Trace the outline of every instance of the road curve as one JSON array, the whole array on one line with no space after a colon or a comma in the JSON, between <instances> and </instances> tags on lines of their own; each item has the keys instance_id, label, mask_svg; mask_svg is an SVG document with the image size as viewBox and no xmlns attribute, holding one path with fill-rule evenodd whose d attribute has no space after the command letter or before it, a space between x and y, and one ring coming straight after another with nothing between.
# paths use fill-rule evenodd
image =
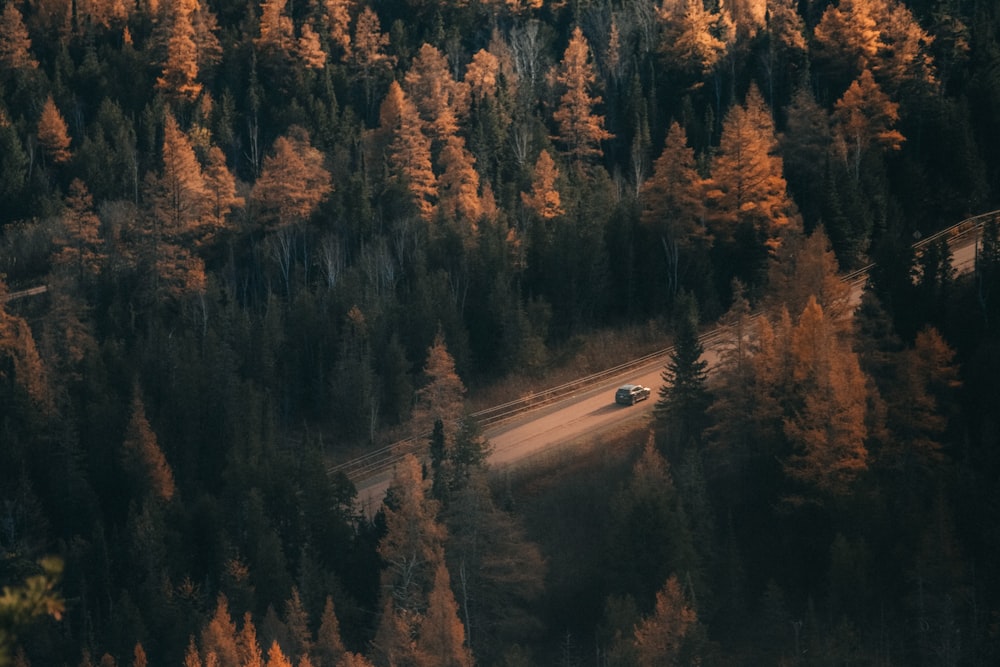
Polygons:
<instances>
[{"instance_id":1,"label":"road curve","mask_svg":"<svg viewBox=\"0 0 1000 667\"><path fill-rule=\"evenodd\" d=\"M584 387L544 407L525 412L500 424L486 428L483 434L495 447L488 463L495 470L500 470L552 449L589 441L611 428L630 421L649 420L663 382L661 375L670 351L665 351L663 355L650 360L644 365ZM370 516L378 509L391 477L390 469L356 483L360 508ZM962 235L952 237L953 265L958 273L972 271L978 235L967 231ZM619 406L614 401L614 390L624 383L636 383L651 387L653 391L650 399L633 406ZM713 343L717 336L718 329L701 336L705 352L703 356L711 369L718 361L718 349ZM853 300L859 301L864 282L855 276ZM964 222L949 229L959 229ZM918 244L923 247L930 238Z\"/></svg>"}]
</instances>

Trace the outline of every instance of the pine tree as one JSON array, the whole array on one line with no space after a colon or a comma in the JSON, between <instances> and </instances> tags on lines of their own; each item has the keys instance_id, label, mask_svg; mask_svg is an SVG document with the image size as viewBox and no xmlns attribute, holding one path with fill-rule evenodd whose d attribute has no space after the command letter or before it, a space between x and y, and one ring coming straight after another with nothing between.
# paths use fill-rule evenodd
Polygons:
<instances>
[{"instance_id":1,"label":"pine tree","mask_svg":"<svg viewBox=\"0 0 1000 667\"><path fill-rule=\"evenodd\" d=\"M556 181L559 177L559 171L549 153L543 149L540 153L533 170L531 194L521 192L521 200L528 209L543 220L548 220L564 214L559 191L555 187Z\"/></svg>"},{"instance_id":2,"label":"pine tree","mask_svg":"<svg viewBox=\"0 0 1000 667\"><path fill-rule=\"evenodd\" d=\"M203 85L196 80L199 74L198 59L198 47L196 43L195 31L192 21L192 13L197 7L197 0L174 0L169 4L170 18L170 31L167 43L167 52L162 74L157 80L157 87L165 91L172 98L191 101L198 97Z\"/></svg>"},{"instance_id":3,"label":"pine tree","mask_svg":"<svg viewBox=\"0 0 1000 667\"><path fill-rule=\"evenodd\" d=\"M652 615L643 619L642 623L635 628L634 641L640 667L665 667L673 665L697 664L684 659L689 657L684 650L685 640L697 626L697 614L687 599L676 576L672 575L666 581L663 587L656 595L655 608Z\"/></svg>"},{"instance_id":4,"label":"pine tree","mask_svg":"<svg viewBox=\"0 0 1000 667\"><path fill-rule=\"evenodd\" d=\"M244 614L242 626L237 637L237 649L241 667L264 667L264 660L260 646L258 642L256 629L250 612L245 612Z\"/></svg>"},{"instance_id":5,"label":"pine tree","mask_svg":"<svg viewBox=\"0 0 1000 667\"><path fill-rule=\"evenodd\" d=\"M142 486L140 488L144 497L150 496L162 502L168 502L174 497L175 487L173 473L159 445L157 438L146 417L144 404L137 386L133 392L130 420L123 441L123 452L126 463Z\"/></svg>"},{"instance_id":6,"label":"pine tree","mask_svg":"<svg viewBox=\"0 0 1000 667\"><path fill-rule=\"evenodd\" d=\"M0 70L16 70L37 69L39 62L30 54L32 44L21 13L14 2L7 2L0 17Z\"/></svg>"},{"instance_id":7,"label":"pine tree","mask_svg":"<svg viewBox=\"0 0 1000 667\"><path fill-rule=\"evenodd\" d=\"M731 240L740 226L750 227L769 249L774 250L780 245L780 237L785 229L799 226L797 209L788 194L786 182L782 174L782 159L778 153L778 146L771 114L756 85L752 85L743 106L734 105L724 118L719 148L713 160L707 196L709 206L708 217L710 229L718 240Z\"/></svg>"},{"instance_id":8,"label":"pine tree","mask_svg":"<svg viewBox=\"0 0 1000 667\"><path fill-rule=\"evenodd\" d=\"M438 179L439 191L438 210L444 215L462 223L460 231L464 235L475 234L484 209L479 193L480 178L474 166L475 159L465 146L464 139L456 135L447 138L447 143L441 152L439 161L443 167L443 172Z\"/></svg>"},{"instance_id":9,"label":"pine tree","mask_svg":"<svg viewBox=\"0 0 1000 667\"><path fill-rule=\"evenodd\" d=\"M273 641L268 651L267 661L265 667L293 667L292 662L286 657L277 641Z\"/></svg>"},{"instance_id":10,"label":"pine tree","mask_svg":"<svg viewBox=\"0 0 1000 667\"><path fill-rule=\"evenodd\" d=\"M734 35L731 19L723 7L716 11L709 11L701 0L665 0L660 7L658 17L663 27L663 36L659 43L668 60L676 69L685 70L692 65L696 66L698 76L712 70L725 54Z\"/></svg>"},{"instance_id":11,"label":"pine tree","mask_svg":"<svg viewBox=\"0 0 1000 667\"><path fill-rule=\"evenodd\" d=\"M388 162L391 172L407 188L420 215L426 220L430 220L433 214L438 193L438 183L432 167L431 156L431 142L424 132L421 119L414 104L407 96L395 80L389 87L388 94L380 109L380 129L390 138L387 153Z\"/></svg>"},{"instance_id":12,"label":"pine tree","mask_svg":"<svg viewBox=\"0 0 1000 667\"><path fill-rule=\"evenodd\" d=\"M576 163L603 155L600 142L613 138L613 134L605 129L603 116L593 113L594 108L602 102L601 96L592 96L591 90L598 78L591 60L590 46L578 25L572 33L555 79L564 89L553 118L559 129L558 138Z\"/></svg>"},{"instance_id":13,"label":"pine tree","mask_svg":"<svg viewBox=\"0 0 1000 667\"><path fill-rule=\"evenodd\" d=\"M359 74L364 88L365 107L367 111L373 105L373 79L381 72L392 68L395 63L394 57L385 52L389 42L389 36L381 31L381 24L378 14L370 7L366 5L356 19L354 36L351 51L351 62Z\"/></svg>"},{"instance_id":14,"label":"pine tree","mask_svg":"<svg viewBox=\"0 0 1000 667\"><path fill-rule=\"evenodd\" d=\"M261 13L259 23L259 35L254 41L256 46L266 52L276 55L286 57L291 54L294 41L292 18L286 14L287 0L262 0L261 5Z\"/></svg>"},{"instance_id":15,"label":"pine tree","mask_svg":"<svg viewBox=\"0 0 1000 667\"><path fill-rule=\"evenodd\" d=\"M307 23L302 26L295 50L298 60L308 69L323 69L326 64L327 55L323 49L319 35L311 25Z\"/></svg>"},{"instance_id":16,"label":"pine tree","mask_svg":"<svg viewBox=\"0 0 1000 667\"><path fill-rule=\"evenodd\" d=\"M219 229L226 226L229 214L235 209L242 207L245 203L243 197L237 196L236 181L235 177L228 167L222 150L216 146L212 146L209 151L207 162L203 175L206 189L207 203L204 219L209 227Z\"/></svg>"},{"instance_id":17,"label":"pine tree","mask_svg":"<svg viewBox=\"0 0 1000 667\"><path fill-rule=\"evenodd\" d=\"M898 104L891 101L876 82L870 70L865 69L835 104L834 116L843 159L856 180L860 179L861 161L867 151L873 148L884 150L899 150L906 138L894 126L899 117Z\"/></svg>"},{"instance_id":18,"label":"pine tree","mask_svg":"<svg viewBox=\"0 0 1000 667\"><path fill-rule=\"evenodd\" d=\"M324 166L324 155L311 145L308 133L300 127L292 127L287 134L276 139L270 153L264 158L262 171L252 189L251 198L257 204L259 218L266 228L272 230L281 230L308 219L333 188L331 174Z\"/></svg>"},{"instance_id":19,"label":"pine tree","mask_svg":"<svg viewBox=\"0 0 1000 667\"><path fill-rule=\"evenodd\" d=\"M327 595L316 636L316 641L313 647L313 653L318 664L336 666L345 655L346 650L342 641L339 622L335 614L332 597Z\"/></svg>"},{"instance_id":20,"label":"pine tree","mask_svg":"<svg viewBox=\"0 0 1000 667\"><path fill-rule=\"evenodd\" d=\"M427 608L420 623L416 646L418 667L471 667L473 663L472 656L465 644L465 634L463 626L458 616L458 609L450 585L450 579L446 565L442 561L435 570L433 587L428 597Z\"/></svg>"},{"instance_id":21,"label":"pine tree","mask_svg":"<svg viewBox=\"0 0 1000 667\"><path fill-rule=\"evenodd\" d=\"M148 660L144 649L141 643L136 643L133 652L132 667L148 667Z\"/></svg>"},{"instance_id":22,"label":"pine tree","mask_svg":"<svg viewBox=\"0 0 1000 667\"><path fill-rule=\"evenodd\" d=\"M61 249L56 257L56 262L75 268L81 281L85 275L96 275L100 269L103 257L100 232L101 221L93 210L93 199L83 182L75 178L70 184L70 191L66 200L66 207L62 218L66 236L60 240Z\"/></svg>"},{"instance_id":23,"label":"pine tree","mask_svg":"<svg viewBox=\"0 0 1000 667\"><path fill-rule=\"evenodd\" d=\"M838 340L836 329L814 297L809 301L792 333L791 348L795 403L785 415L784 431L793 451L785 464L786 472L795 480L826 494L841 495L847 492L854 479L868 467L868 454L866 446L866 382L855 353L847 348L847 344Z\"/></svg>"},{"instance_id":24,"label":"pine tree","mask_svg":"<svg viewBox=\"0 0 1000 667\"><path fill-rule=\"evenodd\" d=\"M837 82L850 80L870 65L879 50L879 27L871 10L874 3L870 0L843 0L836 5L831 4L824 12L820 21L814 28L813 35L816 44L817 58L826 62Z\"/></svg>"},{"instance_id":25,"label":"pine tree","mask_svg":"<svg viewBox=\"0 0 1000 667\"><path fill-rule=\"evenodd\" d=\"M652 177L641 186L640 195L642 206L641 220L662 242L667 264L667 286L672 295L680 288L681 254L687 255L708 244L709 239L704 223L705 208L703 203L704 182L698 173L694 152L687 144L686 133L676 121L671 126L666 137L663 151L654 163Z\"/></svg>"},{"instance_id":26,"label":"pine tree","mask_svg":"<svg viewBox=\"0 0 1000 667\"><path fill-rule=\"evenodd\" d=\"M445 436L448 448L453 442L457 423L463 412L465 387L456 371L454 359L448 351L443 334L439 329L432 345L428 350L424 370L426 384L417 391L414 413L414 423L419 432L427 432L435 420L441 420L444 426Z\"/></svg>"},{"instance_id":27,"label":"pine tree","mask_svg":"<svg viewBox=\"0 0 1000 667\"><path fill-rule=\"evenodd\" d=\"M432 45L424 43L420 48L404 78L404 87L407 98L414 102L427 131L434 141L442 143L455 136L459 128L459 119L467 113L468 101L468 90L465 83L453 79L447 57Z\"/></svg>"},{"instance_id":28,"label":"pine tree","mask_svg":"<svg viewBox=\"0 0 1000 667\"><path fill-rule=\"evenodd\" d=\"M345 57L351 54L351 36L349 31L351 18L350 11L355 0L324 0L324 6L327 29L330 42L340 48L341 52Z\"/></svg>"},{"instance_id":29,"label":"pine tree","mask_svg":"<svg viewBox=\"0 0 1000 667\"><path fill-rule=\"evenodd\" d=\"M215 612L201 633L201 654L204 658L205 662L213 664L217 667L243 667L239 654L236 628L229 611L227 598L221 592L218 597Z\"/></svg>"},{"instance_id":30,"label":"pine tree","mask_svg":"<svg viewBox=\"0 0 1000 667\"><path fill-rule=\"evenodd\" d=\"M679 300L678 315L675 319L674 344L667 363L661 375L664 383L659 390L659 399L654 410L656 430L662 440L668 443L667 454L676 460L680 452L699 445L704 431L708 424L707 411L711 401L711 396L707 388L707 361L702 359L703 347L698 337L696 304L691 297Z\"/></svg>"},{"instance_id":31,"label":"pine tree","mask_svg":"<svg viewBox=\"0 0 1000 667\"><path fill-rule=\"evenodd\" d=\"M286 648L289 660L293 661L302 657L308 656L312 649L312 639L309 624L308 613L304 607L297 587L293 586L291 596L285 603L284 622L287 630L288 644Z\"/></svg>"},{"instance_id":32,"label":"pine tree","mask_svg":"<svg viewBox=\"0 0 1000 667\"><path fill-rule=\"evenodd\" d=\"M37 128L38 140L55 164L62 164L68 161L71 156L69 148L71 142L66 124L63 118L50 95L44 104Z\"/></svg>"}]
</instances>

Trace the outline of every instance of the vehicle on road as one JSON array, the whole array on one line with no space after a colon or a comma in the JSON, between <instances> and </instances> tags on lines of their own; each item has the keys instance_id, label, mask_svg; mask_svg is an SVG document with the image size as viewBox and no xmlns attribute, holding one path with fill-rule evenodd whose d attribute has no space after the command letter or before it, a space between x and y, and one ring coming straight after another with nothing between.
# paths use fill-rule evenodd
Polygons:
<instances>
[{"instance_id":1,"label":"vehicle on road","mask_svg":"<svg viewBox=\"0 0 1000 667\"><path fill-rule=\"evenodd\" d=\"M649 398L651 393L651 389L642 385L630 384L626 384L617 389L615 396L615 402L624 405L633 405L638 402Z\"/></svg>"}]
</instances>

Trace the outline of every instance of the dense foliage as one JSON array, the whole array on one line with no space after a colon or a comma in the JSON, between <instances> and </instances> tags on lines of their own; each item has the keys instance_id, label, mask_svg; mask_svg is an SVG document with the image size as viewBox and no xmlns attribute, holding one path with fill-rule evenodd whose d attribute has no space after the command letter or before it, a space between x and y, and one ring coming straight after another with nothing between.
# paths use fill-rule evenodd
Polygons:
<instances>
[{"instance_id":1,"label":"dense foliage","mask_svg":"<svg viewBox=\"0 0 1000 667\"><path fill-rule=\"evenodd\" d=\"M523 664L553 664L565 631L598 632L600 660L613 664L769 663L802 657L800 627L810 627L808 660L892 664L989 664L996 660L997 446L1000 242L995 224L985 227L974 273L956 278L945 243L912 254L913 240L993 205L1000 194L1000 11L994 3L953 0L584 0L316 1L146 0L137 3L4 0L0 28L0 585L37 581L45 555L61 557L64 616L0 629L18 641L14 664L228 665ZM516 519L517 498L492 495L481 470L488 448L472 425L455 426L463 395L516 372L541 377L573 340L598 328L669 319L687 313L669 369L653 442L593 517L608 516L605 547L577 573L595 601L560 620L550 611L555 577ZM398 435L431 431L432 471L406 464L376 521L357 516L352 483L326 466ZM690 313L735 330L714 386L706 386ZM870 290L853 320L832 275L876 261ZM770 314L745 338L747 313L760 307ZM796 629L796 652L776 638Z\"/></svg>"}]
</instances>

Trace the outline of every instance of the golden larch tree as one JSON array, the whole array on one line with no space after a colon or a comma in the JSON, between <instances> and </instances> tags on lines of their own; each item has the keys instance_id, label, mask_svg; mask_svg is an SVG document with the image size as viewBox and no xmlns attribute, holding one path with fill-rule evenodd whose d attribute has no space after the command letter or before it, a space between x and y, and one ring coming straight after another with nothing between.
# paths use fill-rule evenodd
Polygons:
<instances>
[{"instance_id":1,"label":"golden larch tree","mask_svg":"<svg viewBox=\"0 0 1000 667\"><path fill-rule=\"evenodd\" d=\"M961 386L959 370L955 362L955 353L935 328L926 327L917 334L912 347L899 353L895 364L897 377L892 391L887 393L889 427L892 436L879 453L879 463L882 467L898 471L930 470L944 459L943 439L956 395Z\"/></svg>"},{"instance_id":2,"label":"golden larch tree","mask_svg":"<svg viewBox=\"0 0 1000 667\"><path fill-rule=\"evenodd\" d=\"M785 415L784 430L792 451L785 463L785 472L793 479L825 495L842 495L848 492L852 483L868 466L866 415L867 397L866 383L857 355L846 342L838 337L836 326L825 315L814 296L808 302L792 332L791 341L793 392L794 399Z\"/></svg>"},{"instance_id":3,"label":"golden larch tree","mask_svg":"<svg viewBox=\"0 0 1000 667\"><path fill-rule=\"evenodd\" d=\"M221 228L225 226L229 215L234 209L241 208L244 204L244 198L237 195L236 180L233 174L228 167L222 150L216 146L212 146L209 151L205 168L203 175L208 199L204 217L206 224L213 228Z\"/></svg>"},{"instance_id":4,"label":"golden larch tree","mask_svg":"<svg viewBox=\"0 0 1000 667\"><path fill-rule=\"evenodd\" d=\"M390 138L387 153L388 165L393 176L401 181L411 194L416 208L426 221L432 218L438 193L438 184L431 162L431 141L423 129L423 124L416 107L397 82L393 81L380 110L380 131Z\"/></svg>"},{"instance_id":5,"label":"golden larch tree","mask_svg":"<svg viewBox=\"0 0 1000 667\"><path fill-rule=\"evenodd\" d=\"M68 127L50 94L44 104L37 126L37 134L38 140L49 156L58 165L66 162L72 157L69 149L71 141L68 132Z\"/></svg>"},{"instance_id":6,"label":"golden larch tree","mask_svg":"<svg viewBox=\"0 0 1000 667\"><path fill-rule=\"evenodd\" d=\"M556 181L559 177L560 173L548 151L542 149L534 166L531 193L521 193L522 203L532 212L544 220L552 219L564 214L560 194L556 187Z\"/></svg>"},{"instance_id":7,"label":"golden larch tree","mask_svg":"<svg viewBox=\"0 0 1000 667\"><path fill-rule=\"evenodd\" d=\"M281 229L308 218L333 189L331 173L324 167L324 155L311 145L308 133L297 125L275 141L271 151L264 159L261 173L253 187L251 197L258 207L258 214L262 224L271 229Z\"/></svg>"},{"instance_id":8,"label":"golden larch tree","mask_svg":"<svg viewBox=\"0 0 1000 667\"><path fill-rule=\"evenodd\" d=\"M457 422L461 416L464 408L464 397L466 389L455 368L455 363L446 346L443 333L439 329L433 343L428 350L423 372L427 382L417 392L413 419L419 433L429 432L435 420L443 421L447 440L454 434Z\"/></svg>"},{"instance_id":9,"label":"golden larch tree","mask_svg":"<svg viewBox=\"0 0 1000 667\"><path fill-rule=\"evenodd\" d=\"M273 640L268 652L266 667L294 667L290 659L284 654L277 640Z\"/></svg>"},{"instance_id":10,"label":"golden larch tree","mask_svg":"<svg viewBox=\"0 0 1000 667\"><path fill-rule=\"evenodd\" d=\"M55 260L60 264L76 267L79 277L83 278L85 274L96 275L100 268L102 258L100 228L100 220L93 209L93 199L86 186L80 179L74 179L70 184L69 194L66 199L66 207L62 215L65 236L58 241L61 248Z\"/></svg>"},{"instance_id":11,"label":"golden larch tree","mask_svg":"<svg viewBox=\"0 0 1000 667\"><path fill-rule=\"evenodd\" d=\"M202 86L197 80L199 71L198 60L198 49L195 39L195 31L192 21L192 13L196 7L198 0L174 0L168 5L170 14L170 25L166 56L161 76L157 79L156 86L172 98L184 100L193 100L200 94Z\"/></svg>"},{"instance_id":12,"label":"golden larch tree","mask_svg":"<svg viewBox=\"0 0 1000 667\"><path fill-rule=\"evenodd\" d=\"M459 126L459 118L467 114L468 100L468 90L464 81L456 81L452 76L447 57L432 45L425 43L420 48L404 78L404 89L408 98L414 102L429 134L435 141L442 142L455 135Z\"/></svg>"},{"instance_id":13,"label":"golden larch tree","mask_svg":"<svg viewBox=\"0 0 1000 667\"><path fill-rule=\"evenodd\" d=\"M334 605L332 597L328 595L325 600L324 608L320 618L320 622L316 635L316 639L313 651L320 665L338 665L345 654L346 650L342 640L339 622L334 610Z\"/></svg>"},{"instance_id":14,"label":"golden larch tree","mask_svg":"<svg viewBox=\"0 0 1000 667\"><path fill-rule=\"evenodd\" d=\"M296 53L299 61L308 69L324 69L327 56L322 47L319 35L309 23L306 23L301 26L300 36L297 42Z\"/></svg>"},{"instance_id":15,"label":"golden larch tree","mask_svg":"<svg viewBox=\"0 0 1000 667\"><path fill-rule=\"evenodd\" d=\"M24 24L23 17L15 2L7 2L0 17L0 71L7 70L36 69L39 62L31 55L31 41L27 29Z\"/></svg>"},{"instance_id":16,"label":"golden larch tree","mask_svg":"<svg viewBox=\"0 0 1000 667\"><path fill-rule=\"evenodd\" d=\"M705 208L703 203L704 181L698 173L693 149L687 145L687 137L682 127L676 122L671 125L666 137L663 151L654 163L652 176L640 188L640 200L642 205L641 222L663 241L671 283L676 287L679 281L678 273L681 252L687 252L697 245L708 241L708 233L704 223Z\"/></svg>"},{"instance_id":17,"label":"golden larch tree","mask_svg":"<svg viewBox=\"0 0 1000 667\"><path fill-rule=\"evenodd\" d=\"M709 11L702 0L663 0L658 16L662 26L661 50L672 65L681 70L695 69L699 74L709 71L721 60L734 36L733 24L722 3L717 11Z\"/></svg>"},{"instance_id":18,"label":"golden larch tree","mask_svg":"<svg viewBox=\"0 0 1000 667\"><path fill-rule=\"evenodd\" d=\"M473 234L478 228L478 222L483 213L483 205L479 194L480 182L479 175L475 168L475 157L466 149L464 139L457 135L449 137L438 159L443 168L443 172L439 178L439 198L438 209L442 214L465 223L464 230Z\"/></svg>"},{"instance_id":19,"label":"golden larch tree","mask_svg":"<svg viewBox=\"0 0 1000 667\"><path fill-rule=\"evenodd\" d=\"M351 52L351 37L350 33L351 9L354 4L354 0L324 0L324 5L326 25L330 42L340 48L343 56L349 56Z\"/></svg>"},{"instance_id":20,"label":"golden larch tree","mask_svg":"<svg viewBox=\"0 0 1000 667\"><path fill-rule=\"evenodd\" d=\"M473 100L479 101L493 96L497 88L497 82L500 71L500 60L487 49L480 49L473 57L466 69L464 80L468 88L470 96Z\"/></svg>"},{"instance_id":21,"label":"golden larch tree","mask_svg":"<svg viewBox=\"0 0 1000 667\"><path fill-rule=\"evenodd\" d=\"M291 53L294 40L294 31L292 18L286 14L287 0L263 0L260 5L261 13L259 20L259 34L253 43L260 49L287 56Z\"/></svg>"},{"instance_id":22,"label":"golden larch tree","mask_svg":"<svg viewBox=\"0 0 1000 667\"><path fill-rule=\"evenodd\" d=\"M697 613L687 599L676 576L671 575L656 596L655 608L652 614L634 628L634 642L639 667L668 667L674 665L682 665L682 651L685 639L697 623Z\"/></svg>"},{"instance_id":23,"label":"golden larch tree","mask_svg":"<svg viewBox=\"0 0 1000 667\"><path fill-rule=\"evenodd\" d=\"M220 593L217 598L217 603L214 613L202 630L200 639L201 653L206 664L210 662L218 667L243 667L239 654L236 627L229 610L228 600L224 594Z\"/></svg>"},{"instance_id":24,"label":"golden larch tree","mask_svg":"<svg viewBox=\"0 0 1000 667\"><path fill-rule=\"evenodd\" d=\"M373 80L378 72L391 69L395 63L395 57L387 53L386 49L389 44L389 35L383 32L378 14L371 7L366 6L357 17L355 24L355 30L350 53L350 60L360 77L364 86L366 109L373 103Z\"/></svg>"},{"instance_id":25,"label":"golden larch tree","mask_svg":"<svg viewBox=\"0 0 1000 667\"><path fill-rule=\"evenodd\" d=\"M465 631L458 614L458 607L450 585L450 577L446 566L443 562L438 565L434 577L434 583L429 596L427 608L420 623L416 647L417 667L471 667L473 663L471 654L465 643Z\"/></svg>"},{"instance_id":26,"label":"golden larch tree","mask_svg":"<svg viewBox=\"0 0 1000 667\"><path fill-rule=\"evenodd\" d=\"M380 663L389 664L416 664L416 638L422 614L428 607L438 568L444 564L445 529L437 520L439 503L428 496L428 483L423 477L420 464L413 455L408 454L395 468L384 508L386 531L377 551L386 565L381 577L381 587L384 593L383 608L373 644Z\"/></svg>"},{"instance_id":27,"label":"golden larch tree","mask_svg":"<svg viewBox=\"0 0 1000 667\"><path fill-rule=\"evenodd\" d=\"M253 621L251 613L248 611L244 613L242 626L237 637L237 650L241 667L264 667L264 659L257 635L256 627Z\"/></svg>"},{"instance_id":28,"label":"golden larch tree","mask_svg":"<svg viewBox=\"0 0 1000 667\"><path fill-rule=\"evenodd\" d=\"M894 127L899 118L899 105L891 100L881 89L870 70L865 69L835 104L834 116L836 133L842 157L856 179L860 179L860 169L863 156L869 149L899 150L906 138Z\"/></svg>"},{"instance_id":29,"label":"golden larch tree","mask_svg":"<svg viewBox=\"0 0 1000 667\"><path fill-rule=\"evenodd\" d=\"M772 251L780 245L780 236L786 227L799 225L798 213L794 203L788 193L772 117L769 109L756 85L751 85L744 104L731 107L723 122L720 145L711 165L711 175L706 196L708 206L707 217L711 231L716 239L731 239L736 228L744 224L751 224Z\"/></svg>"},{"instance_id":30,"label":"golden larch tree","mask_svg":"<svg viewBox=\"0 0 1000 667\"><path fill-rule=\"evenodd\" d=\"M817 54L821 58L828 60L851 76L855 76L870 65L879 49L879 28L871 9L873 4L872 0L843 0L828 6L813 31Z\"/></svg>"},{"instance_id":31,"label":"golden larch tree","mask_svg":"<svg viewBox=\"0 0 1000 667\"><path fill-rule=\"evenodd\" d=\"M604 155L599 143L615 136L604 128L604 116L594 113L594 108L602 102L601 97L592 95L591 91L597 80L589 45L580 28L575 27L556 74L555 80L564 89L553 117L558 127L558 138L575 161Z\"/></svg>"},{"instance_id":32,"label":"golden larch tree","mask_svg":"<svg viewBox=\"0 0 1000 667\"><path fill-rule=\"evenodd\" d=\"M175 491L175 484L172 471L159 445L156 435L147 419L143 402L137 386L133 392L130 418L123 441L123 455L127 466L144 486L142 495L151 497L163 502L168 502L173 498Z\"/></svg>"},{"instance_id":33,"label":"golden larch tree","mask_svg":"<svg viewBox=\"0 0 1000 667\"><path fill-rule=\"evenodd\" d=\"M136 643L136 644L133 650L132 667L148 667L148 659L144 649L141 643Z\"/></svg>"}]
</instances>

